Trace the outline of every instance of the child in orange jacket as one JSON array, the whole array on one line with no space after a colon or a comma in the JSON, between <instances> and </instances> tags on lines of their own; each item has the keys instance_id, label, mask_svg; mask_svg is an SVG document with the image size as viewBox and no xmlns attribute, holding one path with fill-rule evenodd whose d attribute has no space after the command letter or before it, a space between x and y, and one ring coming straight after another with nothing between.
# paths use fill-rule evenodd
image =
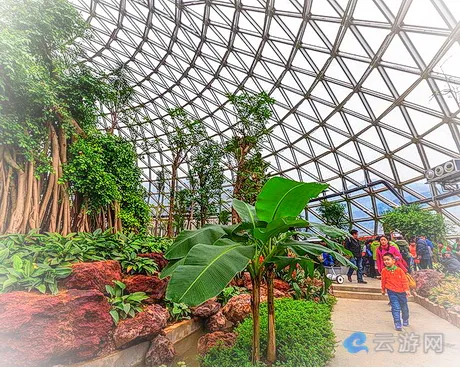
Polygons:
<instances>
[{"instance_id":1,"label":"child in orange jacket","mask_svg":"<svg viewBox=\"0 0 460 368\"><path fill-rule=\"evenodd\" d=\"M395 265L396 261L394 255L391 253L385 253L383 256L383 261L385 266L382 270L381 275L381 284L382 294L387 293L390 301L391 309L396 330L401 331L403 326L409 326L409 313L407 296L410 296L409 284L404 271ZM402 315L402 325L401 322L401 313Z\"/></svg>"}]
</instances>

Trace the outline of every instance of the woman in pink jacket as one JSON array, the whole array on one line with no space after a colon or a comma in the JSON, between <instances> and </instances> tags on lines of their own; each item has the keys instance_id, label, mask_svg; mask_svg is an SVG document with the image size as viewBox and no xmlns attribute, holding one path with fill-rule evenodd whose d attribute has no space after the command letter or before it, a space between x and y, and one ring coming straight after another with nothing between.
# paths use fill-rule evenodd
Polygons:
<instances>
[{"instance_id":1,"label":"woman in pink jacket","mask_svg":"<svg viewBox=\"0 0 460 368\"><path fill-rule=\"evenodd\" d=\"M383 262L383 255L386 253L390 253L394 255L396 261L396 265L402 269L406 274L408 271L408 267L401 254L396 248L390 245L387 237L383 235L379 237L380 246L376 248L377 255L376 260L379 274L385 266Z\"/></svg>"}]
</instances>

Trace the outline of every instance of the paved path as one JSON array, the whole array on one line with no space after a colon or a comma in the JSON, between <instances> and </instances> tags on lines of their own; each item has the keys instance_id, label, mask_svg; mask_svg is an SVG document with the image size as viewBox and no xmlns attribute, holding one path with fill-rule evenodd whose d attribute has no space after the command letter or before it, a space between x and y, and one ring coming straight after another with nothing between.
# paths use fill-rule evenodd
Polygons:
<instances>
[{"instance_id":1,"label":"paved path","mask_svg":"<svg viewBox=\"0 0 460 368\"><path fill-rule=\"evenodd\" d=\"M410 315L410 326L404 328L402 332L395 332L390 307L386 301L372 300L339 299L333 310L332 320L337 341L335 357L329 362L329 366L429 366L433 367L444 366L460 366L460 329L430 312L421 306L414 302L409 303ZM365 334L366 341L363 345L368 346L368 352L362 350L356 353L350 353L343 345L344 341L354 332L361 332ZM443 353L435 353L432 349L424 354L424 334L444 334ZM370 284L364 286L378 287L380 280L366 279ZM394 351L375 351L378 345L388 348L392 347ZM417 337L420 345L412 347L412 353L410 343L412 341L417 342ZM348 285L358 285L354 278L353 283L344 282ZM384 341L383 345L377 341ZM385 336L380 334L390 334Z\"/></svg>"}]
</instances>

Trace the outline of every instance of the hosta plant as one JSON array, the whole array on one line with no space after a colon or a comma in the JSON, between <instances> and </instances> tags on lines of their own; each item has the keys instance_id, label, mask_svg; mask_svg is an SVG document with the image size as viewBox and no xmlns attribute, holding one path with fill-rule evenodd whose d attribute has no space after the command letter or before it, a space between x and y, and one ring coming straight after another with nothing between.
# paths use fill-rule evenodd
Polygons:
<instances>
[{"instance_id":1,"label":"hosta plant","mask_svg":"<svg viewBox=\"0 0 460 368\"><path fill-rule=\"evenodd\" d=\"M177 303L167 300L166 303L166 307L169 312L170 316L169 320L175 322L186 319L190 319L191 311L188 305L184 303Z\"/></svg>"},{"instance_id":2,"label":"hosta plant","mask_svg":"<svg viewBox=\"0 0 460 368\"><path fill-rule=\"evenodd\" d=\"M171 276L167 291L166 297L176 303L185 303L192 306L198 305L220 293L237 273L247 269L252 280L253 352L252 361L255 365L260 359L260 335L259 312L261 283L263 278L267 279L268 327L269 333L267 355L267 360L270 364L276 361L274 306L274 293L273 282L276 269L283 269L287 267L293 270L299 265L309 277L314 277L315 263L319 263L318 257L324 252L331 253L341 264L354 266L343 256L351 254L339 244L331 240L346 236L346 232L333 227L312 223L299 217L311 198L317 197L329 185L317 183L303 183L279 177L275 177L268 180L257 197L255 207L234 198L233 206L243 222L231 226L211 225L192 231L183 231L175 240L165 255L169 262L168 266L162 271L161 277ZM314 236L319 236L326 246L311 243L307 240ZM315 228L321 235L316 235L304 230ZM305 240L294 240L301 237Z\"/></svg>"},{"instance_id":3,"label":"hosta plant","mask_svg":"<svg viewBox=\"0 0 460 368\"><path fill-rule=\"evenodd\" d=\"M125 292L126 286L125 284L119 281L113 280L115 286L106 285L105 287L107 292L109 296L109 302L112 307L110 313L116 325L120 319L125 319L129 317L134 317L137 313L142 311L142 301L148 299L148 296L143 292L137 292L129 294Z\"/></svg>"}]
</instances>

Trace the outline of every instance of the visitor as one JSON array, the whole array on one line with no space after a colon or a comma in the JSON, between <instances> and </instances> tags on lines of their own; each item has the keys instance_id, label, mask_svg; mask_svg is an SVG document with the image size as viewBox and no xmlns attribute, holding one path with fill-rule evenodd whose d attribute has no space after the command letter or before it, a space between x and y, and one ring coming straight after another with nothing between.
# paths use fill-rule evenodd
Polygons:
<instances>
[{"instance_id":1,"label":"visitor","mask_svg":"<svg viewBox=\"0 0 460 368\"><path fill-rule=\"evenodd\" d=\"M413 272L417 271L419 267L418 266L420 262L421 261L417 258L416 245L416 241L415 237L414 237L410 239L409 250L410 250L411 258L410 267Z\"/></svg>"},{"instance_id":2,"label":"visitor","mask_svg":"<svg viewBox=\"0 0 460 368\"><path fill-rule=\"evenodd\" d=\"M429 255L430 255L428 263L428 268L433 269L433 264L432 259L433 261L434 247L434 243L425 236L421 236L421 237L426 243L428 247Z\"/></svg>"},{"instance_id":3,"label":"visitor","mask_svg":"<svg viewBox=\"0 0 460 368\"><path fill-rule=\"evenodd\" d=\"M379 272L381 273L384 267L383 256L384 254L389 253L393 254L396 261L396 265L402 269L406 273L408 272L407 265L402 256L400 252L393 246L389 244L388 237L383 235L378 238L380 245L376 250L377 254L376 261L377 259L377 267Z\"/></svg>"},{"instance_id":4,"label":"visitor","mask_svg":"<svg viewBox=\"0 0 460 368\"><path fill-rule=\"evenodd\" d=\"M411 266L410 268L411 260L411 254L409 249L409 245L407 241L403 239L397 239L399 240L395 240L395 242L399 248L399 250L404 260L408 266L408 272L411 272ZM390 245L392 245L391 243L390 241Z\"/></svg>"},{"instance_id":5,"label":"visitor","mask_svg":"<svg viewBox=\"0 0 460 368\"><path fill-rule=\"evenodd\" d=\"M377 236L370 244L370 249L372 253L373 256L372 256L374 264L375 276L376 278L380 278L380 274L378 270L377 263L377 249L380 245L379 241Z\"/></svg>"},{"instance_id":6,"label":"visitor","mask_svg":"<svg viewBox=\"0 0 460 368\"><path fill-rule=\"evenodd\" d=\"M429 266L430 256L430 252L429 247L426 243L426 242L422 237L418 237L416 240L416 247L417 257L420 261L420 268L423 269L427 269Z\"/></svg>"},{"instance_id":7,"label":"visitor","mask_svg":"<svg viewBox=\"0 0 460 368\"><path fill-rule=\"evenodd\" d=\"M374 278L377 276L376 271L374 257L371 247L371 244L374 240L370 239L366 241L364 250L365 252L365 258L367 262L368 267L367 276Z\"/></svg>"},{"instance_id":8,"label":"visitor","mask_svg":"<svg viewBox=\"0 0 460 368\"><path fill-rule=\"evenodd\" d=\"M455 242L452 247L454 257L455 255L460 262L460 238L457 238Z\"/></svg>"},{"instance_id":9,"label":"visitor","mask_svg":"<svg viewBox=\"0 0 460 368\"><path fill-rule=\"evenodd\" d=\"M381 284L382 294L387 293L390 301L391 309L395 328L397 331L401 331L403 326L409 326L409 311L407 298L410 294L409 284L404 270L403 270L396 265L396 260L394 254L388 252L383 255L383 262L385 266L381 273ZM401 322L401 313L402 315L402 325Z\"/></svg>"},{"instance_id":10,"label":"visitor","mask_svg":"<svg viewBox=\"0 0 460 368\"><path fill-rule=\"evenodd\" d=\"M350 258L350 262L357 266L357 279L358 283L362 283L366 284L367 282L363 280L363 252L360 243L358 239L358 231L354 229L350 231L351 237L347 237L345 244L345 248L352 253L352 257ZM349 282L352 282L352 276L354 269L350 267L347 274Z\"/></svg>"}]
</instances>

